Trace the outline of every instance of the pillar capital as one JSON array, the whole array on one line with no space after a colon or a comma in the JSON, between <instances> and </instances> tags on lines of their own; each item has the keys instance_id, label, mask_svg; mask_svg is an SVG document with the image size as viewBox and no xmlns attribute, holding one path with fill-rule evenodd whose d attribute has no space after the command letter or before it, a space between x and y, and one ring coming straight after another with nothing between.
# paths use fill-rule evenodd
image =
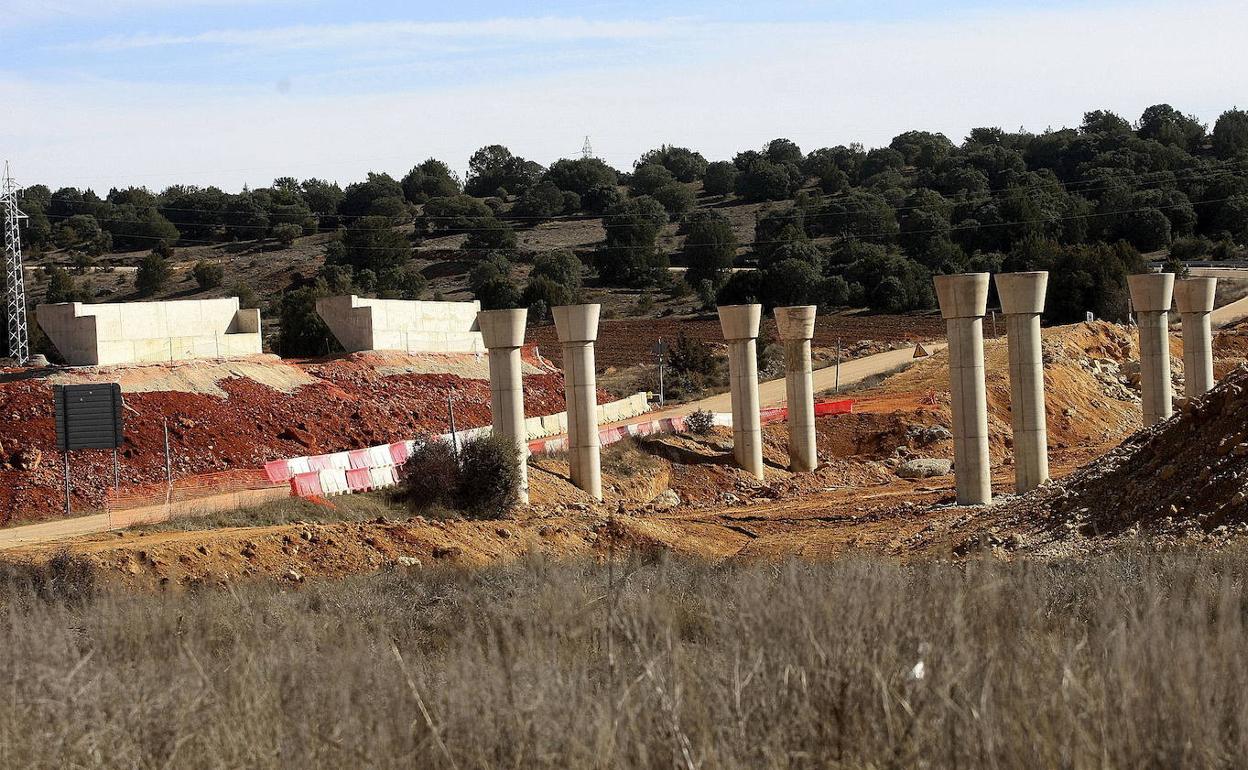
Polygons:
<instances>
[{"instance_id":1,"label":"pillar capital","mask_svg":"<svg viewBox=\"0 0 1248 770\"><path fill-rule=\"evenodd\" d=\"M1174 286L1174 275L1170 273L1145 273L1128 276L1128 284L1133 307L1136 312L1166 312L1170 310Z\"/></svg>"},{"instance_id":2,"label":"pillar capital","mask_svg":"<svg viewBox=\"0 0 1248 770\"><path fill-rule=\"evenodd\" d=\"M1180 314L1209 313L1214 309L1217 279L1213 277L1194 277L1185 279L1176 280L1173 289L1175 302Z\"/></svg>"},{"instance_id":3,"label":"pillar capital","mask_svg":"<svg viewBox=\"0 0 1248 770\"><path fill-rule=\"evenodd\" d=\"M580 304L582 305L558 306L552 309L558 339L562 343L589 342L595 341L598 335L599 316L601 308L600 304Z\"/></svg>"},{"instance_id":4,"label":"pillar capital","mask_svg":"<svg viewBox=\"0 0 1248 770\"><path fill-rule=\"evenodd\" d=\"M784 341L797 340L808 340L813 338L817 311L817 307L813 305L781 307L773 309L780 339Z\"/></svg>"},{"instance_id":5,"label":"pillar capital","mask_svg":"<svg viewBox=\"0 0 1248 770\"><path fill-rule=\"evenodd\" d=\"M960 274L935 276L934 283L942 317L947 320L961 318L977 318L985 315L989 285L989 273L966 273Z\"/></svg>"},{"instance_id":6,"label":"pillar capital","mask_svg":"<svg viewBox=\"0 0 1248 770\"><path fill-rule=\"evenodd\" d=\"M1041 314L1044 308L1048 278L1048 271L1035 271L1031 272L1002 273L994 275L1002 311L1005 315L1030 315Z\"/></svg>"},{"instance_id":7,"label":"pillar capital","mask_svg":"<svg viewBox=\"0 0 1248 770\"><path fill-rule=\"evenodd\" d=\"M486 349L505 348L517 348L523 346L527 317L527 308L487 310L477 312L477 321Z\"/></svg>"},{"instance_id":8,"label":"pillar capital","mask_svg":"<svg viewBox=\"0 0 1248 770\"><path fill-rule=\"evenodd\" d=\"M721 306L717 308L723 335L726 341L753 339L758 338L762 307L760 304L746 304Z\"/></svg>"}]
</instances>

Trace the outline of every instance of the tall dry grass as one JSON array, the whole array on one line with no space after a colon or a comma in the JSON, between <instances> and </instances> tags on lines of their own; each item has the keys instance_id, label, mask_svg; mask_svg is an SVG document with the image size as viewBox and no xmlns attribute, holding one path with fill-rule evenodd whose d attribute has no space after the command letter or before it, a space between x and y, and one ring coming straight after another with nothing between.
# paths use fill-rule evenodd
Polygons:
<instances>
[{"instance_id":1,"label":"tall dry grass","mask_svg":"<svg viewBox=\"0 0 1248 770\"><path fill-rule=\"evenodd\" d=\"M722 566L637 555L615 567L613 596L608 596L605 566L533 561L480 571L393 572L293 590L260 584L186 595L131 595L97 587L89 572L67 559L48 570L7 574L0 634L0 761L4 766L597 768L918 767L1234 767L1248 762L1244 554L1131 552L1080 561L901 565L881 560Z\"/></svg>"}]
</instances>

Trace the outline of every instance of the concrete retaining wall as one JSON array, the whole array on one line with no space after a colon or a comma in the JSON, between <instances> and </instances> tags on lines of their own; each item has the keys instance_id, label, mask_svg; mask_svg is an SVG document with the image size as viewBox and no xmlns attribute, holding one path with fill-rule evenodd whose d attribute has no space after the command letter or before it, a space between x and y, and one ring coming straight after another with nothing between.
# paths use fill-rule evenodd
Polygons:
<instances>
[{"instance_id":1,"label":"concrete retaining wall","mask_svg":"<svg viewBox=\"0 0 1248 770\"><path fill-rule=\"evenodd\" d=\"M393 350L411 352L456 353L482 353L486 350L476 320L479 302L433 302L361 298L353 294L319 299L316 310L346 351Z\"/></svg>"},{"instance_id":2,"label":"concrete retaining wall","mask_svg":"<svg viewBox=\"0 0 1248 770\"><path fill-rule=\"evenodd\" d=\"M98 304L70 303L39 305L36 310L37 323L70 365L80 366L167 362L200 358L226 358L260 354L262 350L259 309L240 309L237 297L223 299Z\"/></svg>"}]
</instances>

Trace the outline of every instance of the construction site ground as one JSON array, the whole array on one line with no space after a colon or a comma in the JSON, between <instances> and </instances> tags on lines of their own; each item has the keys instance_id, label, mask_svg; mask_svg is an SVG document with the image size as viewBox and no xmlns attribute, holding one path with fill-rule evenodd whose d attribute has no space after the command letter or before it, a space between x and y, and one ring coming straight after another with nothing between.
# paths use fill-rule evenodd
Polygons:
<instances>
[{"instance_id":1,"label":"construction site ground","mask_svg":"<svg viewBox=\"0 0 1248 770\"><path fill-rule=\"evenodd\" d=\"M595 504L569 482L566 461L557 455L532 459L530 473L533 506L500 521L476 521L427 513L419 516L379 494L288 504L225 518L179 521L147 531L141 529L18 548L4 553L4 559L41 560L62 552L86 558L119 581L136 586L189 587L262 577L295 582L389 568L422 568L437 563L476 565L538 553L604 558L611 549L658 549L716 559L831 558L851 551L892 555L899 558L950 558L981 548L1009 557L1045 540L1019 510L1034 497L1013 498L1005 340L988 340L986 352L994 490L999 498L987 509L954 506L952 473L923 478L899 478L898 468L912 459L951 459L946 358L943 350L857 393L854 414L821 418L817 424L821 467L811 475L788 473L786 425L779 423L765 427L766 480L760 484L731 465L731 430L718 427L705 435L661 435L619 445L604 452L604 503ZM1052 473L1055 479L1076 478L1140 428L1135 341L1129 328L1098 322L1045 330L1046 387ZM1248 337L1231 328L1215 337L1218 376L1226 375L1248 356ZM1085 527L1064 538L1061 553L1099 547L1101 531ZM1181 340L1173 346L1176 383L1181 386Z\"/></svg>"}]
</instances>

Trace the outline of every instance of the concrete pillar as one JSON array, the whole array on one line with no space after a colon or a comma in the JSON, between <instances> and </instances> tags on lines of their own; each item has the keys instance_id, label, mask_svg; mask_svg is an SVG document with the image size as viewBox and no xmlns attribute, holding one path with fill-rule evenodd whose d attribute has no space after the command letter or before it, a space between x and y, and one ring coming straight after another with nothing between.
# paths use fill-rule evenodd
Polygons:
<instances>
[{"instance_id":1,"label":"concrete pillar","mask_svg":"<svg viewBox=\"0 0 1248 770\"><path fill-rule=\"evenodd\" d=\"M1044 307L1047 286L1048 272L999 273L995 278L1007 329L1016 489L1021 494L1034 489L1049 478L1047 447L1047 435L1040 316Z\"/></svg>"},{"instance_id":2,"label":"concrete pillar","mask_svg":"<svg viewBox=\"0 0 1248 770\"><path fill-rule=\"evenodd\" d=\"M936 276L934 280L942 317L946 319L950 373L952 420L955 445L955 473L957 502L961 505L981 505L991 502L991 488L982 322L986 311L989 277L987 273Z\"/></svg>"},{"instance_id":3,"label":"concrete pillar","mask_svg":"<svg viewBox=\"0 0 1248 770\"><path fill-rule=\"evenodd\" d=\"M1139 333L1141 390L1143 414L1143 424L1145 428L1171 417L1172 403L1168 331L1168 313L1171 305L1174 282L1173 273L1148 273L1128 276L1129 288Z\"/></svg>"},{"instance_id":4,"label":"concrete pillar","mask_svg":"<svg viewBox=\"0 0 1248 770\"><path fill-rule=\"evenodd\" d=\"M762 480L764 475L756 351L756 343L761 317L761 304L722 306L718 308L722 331L729 348L729 365L735 460L741 468Z\"/></svg>"},{"instance_id":5,"label":"concrete pillar","mask_svg":"<svg viewBox=\"0 0 1248 770\"><path fill-rule=\"evenodd\" d=\"M599 432L597 420L597 396L594 345L597 336L600 310L600 304L585 304L552 308L558 338L562 346L569 442L569 466L573 483L597 500L602 500Z\"/></svg>"},{"instance_id":6,"label":"concrete pillar","mask_svg":"<svg viewBox=\"0 0 1248 770\"><path fill-rule=\"evenodd\" d=\"M1189 399L1197 398L1212 388L1214 384L1212 345L1211 313L1214 308L1217 278L1212 277L1198 277L1175 281L1174 298L1182 320L1183 349L1185 380L1185 396Z\"/></svg>"},{"instance_id":7,"label":"concrete pillar","mask_svg":"<svg viewBox=\"0 0 1248 770\"><path fill-rule=\"evenodd\" d=\"M519 465L521 484L519 499L521 504L529 504L527 469L528 445L523 395L521 349L523 345L527 316L527 309L504 309L478 312L477 323L488 352L491 399L492 431L515 442L519 453Z\"/></svg>"},{"instance_id":8,"label":"concrete pillar","mask_svg":"<svg viewBox=\"0 0 1248 770\"><path fill-rule=\"evenodd\" d=\"M813 471L817 465L816 439L811 354L811 347L817 310L816 306L776 307L774 313L780 337L784 345L788 418L790 467L793 472Z\"/></svg>"}]
</instances>

